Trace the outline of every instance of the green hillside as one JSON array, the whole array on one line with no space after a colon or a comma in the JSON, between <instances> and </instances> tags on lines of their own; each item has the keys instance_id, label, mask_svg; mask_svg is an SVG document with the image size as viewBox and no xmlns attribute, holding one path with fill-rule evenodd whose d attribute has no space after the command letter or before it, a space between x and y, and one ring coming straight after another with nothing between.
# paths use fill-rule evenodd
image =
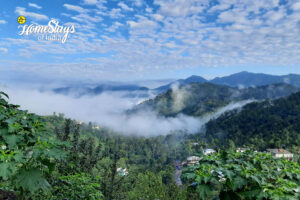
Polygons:
<instances>
[{"instance_id":1,"label":"green hillside","mask_svg":"<svg viewBox=\"0 0 300 200\"><path fill-rule=\"evenodd\" d=\"M243 108L240 112L236 110L224 114L219 118L209 122L206 127L207 130L206 135L212 141L218 141L217 143L223 146L229 140L233 141L237 145L241 145L252 146L258 149L264 149L267 147L284 147L299 146L300 142L300 92L299 92L286 98L281 98L277 100L268 100L258 103L252 103L245 106Z\"/></svg>"},{"instance_id":2,"label":"green hillside","mask_svg":"<svg viewBox=\"0 0 300 200\"><path fill-rule=\"evenodd\" d=\"M252 99L256 100L271 99L287 96L295 92L299 91L299 89L291 85L285 84L277 84L257 87L255 88L249 88L241 89L229 87L228 86L216 85L209 83L193 83L188 85L182 85L177 88L170 90L163 94L159 95L153 99L148 100L140 104L134 108L131 112L136 111L147 109L153 110L161 115L168 116L175 116L180 113L192 116L200 116L206 113L214 112L219 108L227 105L232 102Z\"/></svg>"}]
</instances>

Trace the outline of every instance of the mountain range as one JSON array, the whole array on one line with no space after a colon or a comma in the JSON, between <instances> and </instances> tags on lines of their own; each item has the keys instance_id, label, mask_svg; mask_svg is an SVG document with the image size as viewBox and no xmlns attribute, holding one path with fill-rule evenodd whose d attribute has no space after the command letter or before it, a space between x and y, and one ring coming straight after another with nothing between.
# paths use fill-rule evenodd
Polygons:
<instances>
[{"instance_id":1,"label":"mountain range","mask_svg":"<svg viewBox=\"0 0 300 200\"><path fill-rule=\"evenodd\" d=\"M184 85L192 83L202 83L207 82L220 85L225 85L233 87L253 87L273 84L278 83L287 83L293 85L297 87L300 87L300 75L296 74L291 74L279 76L260 73L252 73L244 71L243 72L237 73L227 76L221 77L217 77L211 80L207 80L204 78L200 76L196 76L194 75L185 79L180 79L176 81L170 83L166 85L161 86L155 89L157 91L162 92L167 90L171 88L171 86L175 84Z\"/></svg>"},{"instance_id":2,"label":"mountain range","mask_svg":"<svg viewBox=\"0 0 300 200\"><path fill-rule=\"evenodd\" d=\"M222 77L218 77L211 80L208 80L200 76L193 75L185 79L180 79L161 86L156 88L152 89L136 84L109 83L100 84L94 87L76 86L62 87L53 89L53 92L61 94L68 95L72 94L78 97L85 95L96 95L100 94L104 92L129 92L128 97L149 97L149 92L156 94L160 94L165 92L173 86L178 85L187 85L193 83L210 83L219 85L223 85L233 87L243 88L254 87L273 84L280 83L286 83L300 88L300 75L295 74L291 74L279 76L260 73L251 73L246 71Z\"/></svg>"},{"instance_id":3,"label":"mountain range","mask_svg":"<svg viewBox=\"0 0 300 200\"><path fill-rule=\"evenodd\" d=\"M128 97L149 97L148 93L149 89L146 87L141 86L137 85L113 84L102 84L95 87L75 87L69 86L71 87L65 87L57 88L53 89L53 92L59 94L68 95L72 95L78 97L86 95L98 95L103 93L104 92L126 92L124 95Z\"/></svg>"}]
</instances>

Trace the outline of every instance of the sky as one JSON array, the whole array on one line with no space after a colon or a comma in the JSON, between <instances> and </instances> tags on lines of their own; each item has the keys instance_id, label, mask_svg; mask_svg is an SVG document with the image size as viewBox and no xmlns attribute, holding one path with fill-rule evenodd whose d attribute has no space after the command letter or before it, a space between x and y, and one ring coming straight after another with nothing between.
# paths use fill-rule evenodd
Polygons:
<instances>
[{"instance_id":1,"label":"sky","mask_svg":"<svg viewBox=\"0 0 300 200\"><path fill-rule=\"evenodd\" d=\"M48 1L2 0L0 10L0 81L13 79L20 83L33 80L47 84L54 80L102 81L122 81L183 78L193 75L198 75L208 78L246 71L276 74L300 73L300 0L148 0L54 0ZM21 15L26 17L26 25L47 25L50 20L54 19L66 27L74 25L76 32L69 35L67 42L41 40L35 35L28 36L18 35L21 30L16 19Z\"/></svg>"}]
</instances>

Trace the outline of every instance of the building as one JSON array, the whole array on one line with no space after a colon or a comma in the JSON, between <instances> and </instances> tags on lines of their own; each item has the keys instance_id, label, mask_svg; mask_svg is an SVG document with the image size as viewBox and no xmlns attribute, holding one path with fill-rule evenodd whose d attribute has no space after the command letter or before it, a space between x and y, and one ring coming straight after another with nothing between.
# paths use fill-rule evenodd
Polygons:
<instances>
[{"instance_id":1,"label":"building","mask_svg":"<svg viewBox=\"0 0 300 200\"><path fill-rule=\"evenodd\" d=\"M128 172L126 168L117 168L117 173L118 171L119 175L123 176L127 176L128 174Z\"/></svg>"},{"instance_id":2,"label":"building","mask_svg":"<svg viewBox=\"0 0 300 200\"><path fill-rule=\"evenodd\" d=\"M191 156L187 158L187 160L186 165L189 166L196 164L200 163L198 162L203 158L196 156Z\"/></svg>"},{"instance_id":3,"label":"building","mask_svg":"<svg viewBox=\"0 0 300 200\"><path fill-rule=\"evenodd\" d=\"M267 152L271 153L271 155L275 158L285 158L289 160L292 160L293 158L293 154L286 150L282 149L267 149Z\"/></svg>"},{"instance_id":4,"label":"building","mask_svg":"<svg viewBox=\"0 0 300 200\"><path fill-rule=\"evenodd\" d=\"M204 149L203 152L204 155L207 155L217 152L213 149Z\"/></svg>"},{"instance_id":5,"label":"building","mask_svg":"<svg viewBox=\"0 0 300 200\"><path fill-rule=\"evenodd\" d=\"M247 148L237 148L236 151L238 153L243 153L248 150L250 149Z\"/></svg>"},{"instance_id":6,"label":"building","mask_svg":"<svg viewBox=\"0 0 300 200\"><path fill-rule=\"evenodd\" d=\"M93 126L92 129L97 130L101 129L100 128L99 126Z\"/></svg>"}]
</instances>

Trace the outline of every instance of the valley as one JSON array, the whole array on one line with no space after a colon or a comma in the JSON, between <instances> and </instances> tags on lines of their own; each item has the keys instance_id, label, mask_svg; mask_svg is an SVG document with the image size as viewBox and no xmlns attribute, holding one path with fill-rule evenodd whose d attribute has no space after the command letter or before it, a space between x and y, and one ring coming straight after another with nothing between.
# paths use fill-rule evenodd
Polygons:
<instances>
[{"instance_id":1,"label":"valley","mask_svg":"<svg viewBox=\"0 0 300 200\"><path fill-rule=\"evenodd\" d=\"M2 164L0 175L2 179L1 186L10 188L16 192L8 195L16 195L20 196L31 193L33 199L47 199L49 194L52 198L59 199L63 196L75 197L65 189L72 187L72 191L82 187L81 196L92 195L97 199L136 199L142 197L149 200L154 198L169 199L212 199L217 196L225 195L218 187L206 188L207 184L214 184L214 173L208 172L210 177L204 182L200 179L194 179L193 168L206 171L203 167L210 163L211 167L218 169L222 180L219 184L223 184L223 179L229 181L233 184L242 184L228 188L228 196L242 195L250 185L258 190L262 190L253 180L246 177L240 177L237 171L227 168L220 168L218 162L227 162L228 157L233 156L236 160L250 166L255 170L262 170L261 179L268 176L264 170L255 165L255 159L259 158L270 168L275 165L291 170L290 164L267 155L266 149L283 149L292 153L293 157L293 163L300 163L299 147L300 137L299 121L300 95L299 88L293 85L282 83L274 83L267 85L240 88L204 82L200 83L174 84L165 92L159 94L153 98L141 102L120 112L126 119L141 113L151 112L157 121L151 125L159 127L163 123L179 119L184 126L173 127L173 129L153 129L152 134L139 134L145 129L140 129L141 132L124 132L99 122L85 122L67 117L62 113L41 116L18 110L18 106L6 103L8 95L1 93L1 108L2 118L1 124L2 152L6 152L2 157L7 160L7 164ZM25 182L20 182L14 186L13 177L23 178ZM290 193L286 190L283 194L293 198L299 193ZM28 152L32 152L34 162L29 162ZM198 127L191 132L184 127L192 126ZM200 158L195 162L185 161L193 157ZM282 180L290 181L294 184L298 184L298 179ZM84 98L85 94L71 97L77 99ZM187 118L192 118L194 123L186 124ZM215 149L209 154L204 153L208 148ZM296 176L300 176L297 170L292 172ZM138 127L142 121L134 121ZM155 130L166 131L154 134ZM58 95L72 95L64 92ZM114 121L115 125L120 125L119 121ZM22 163L27 163L25 170ZM115 87L121 89L123 93L124 87ZM275 195L271 192L264 195ZM43 188L51 188L48 192ZM198 193L198 186L202 192ZM134 89L142 87L129 87ZM66 185L66 181L72 185ZM37 133L33 132L37 128ZM284 162L284 166L279 162ZM238 149L247 149L242 151Z\"/></svg>"}]
</instances>

